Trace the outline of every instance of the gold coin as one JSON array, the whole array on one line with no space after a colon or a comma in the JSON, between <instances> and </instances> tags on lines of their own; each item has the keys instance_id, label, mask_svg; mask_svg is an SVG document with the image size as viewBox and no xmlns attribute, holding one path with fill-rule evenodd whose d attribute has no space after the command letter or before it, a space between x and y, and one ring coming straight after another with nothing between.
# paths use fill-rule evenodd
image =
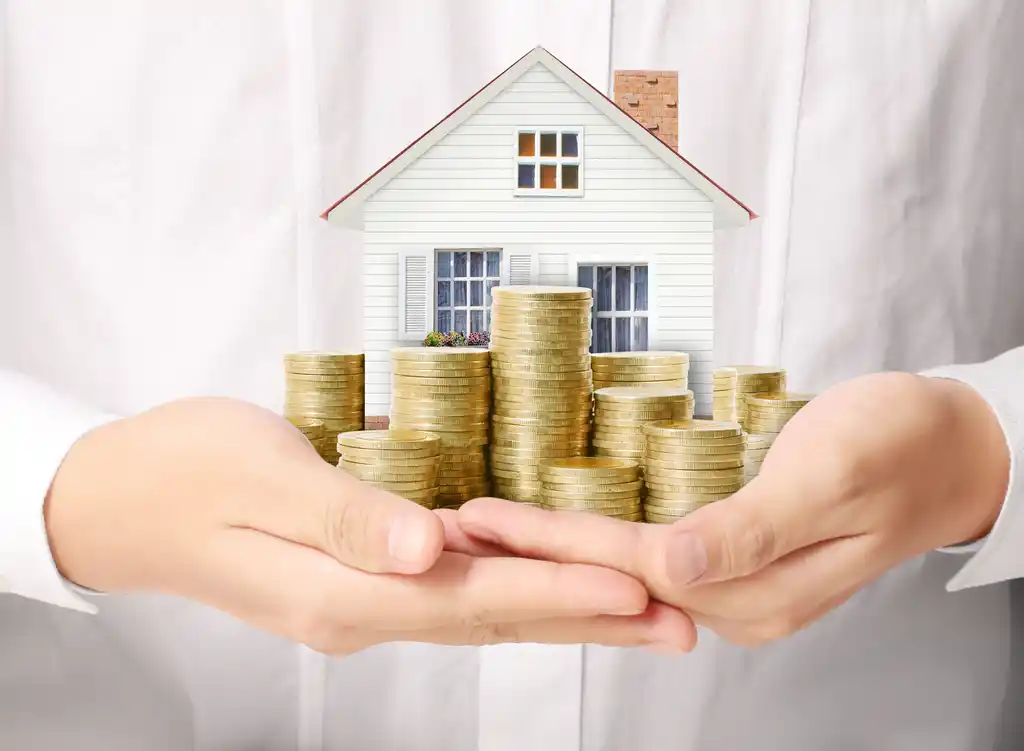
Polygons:
<instances>
[{"instance_id":1,"label":"gold coin","mask_svg":"<svg viewBox=\"0 0 1024 751\"><path fill-rule=\"evenodd\" d=\"M738 424L697 419L693 420L671 422L655 423L645 426L645 432L648 437L665 441L672 439L690 439L699 437L710 438L723 438L742 435L742 428Z\"/></svg>"},{"instance_id":2,"label":"gold coin","mask_svg":"<svg viewBox=\"0 0 1024 751\"><path fill-rule=\"evenodd\" d=\"M673 476L680 477L686 477L690 473L705 474L711 472L720 472L741 471L744 465L742 457L725 461L720 461L664 460L653 459L649 456L645 456L643 466L648 477L660 476L669 477Z\"/></svg>"},{"instance_id":3,"label":"gold coin","mask_svg":"<svg viewBox=\"0 0 1024 751\"><path fill-rule=\"evenodd\" d=\"M353 448L394 450L436 448L438 444L438 438L434 435L421 431L394 429L396 430L368 430L345 433L338 436L339 445Z\"/></svg>"},{"instance_id":4,"label":"gold coin","mask_svg":"<svg viewBox=\"0 0 1024 751\"><path fill-rule=\"evenodd\" d=\"M515 286L500 286L492 289L492 298L495 303L504 303L508 301L589 301L593 298L590 288L565 286L521 285Z\"/></svg>"},{"instance_id":5,"label":"gold coin","mask_svg":"<svg viewBox=\"0 0 1024 751\"><path fill-rule=\"evenodd\" d=\"M506 356L499 353L492 363L491 372L496 375L502 375L508 377L524 377L537 378L549 373L589 374L589 356L556 359L551 357L542 358Z\"/></svg>"},{"instance_id":6,"label":"gold coin","mask_svg":"<svg viewBox=\"0 0 1024 751\"><path fill-rule=\"evenodd\" d=\"M469 377L451 376L436 377L432 376L410 376L399 374L392 374L392 384L409 387L428 386L466 386L473 387L488 386L490 379L489 373Z\"/></svg>"},{"instance_id":7,"label":"gold coin","mask_svg":"<svg viewBox=\"0 0 1024 751\"><path fill-rule=\"evenodd\" d=\"M595 361L609 367L620 366L641 366L658 364L671 365L689 363L689 355L683 352L669 351L642 351L640 352L612 352L595 354Z\"/></svg>"},{"instance_id":8,"label":"gold coin","mask_svg":"<svg viewBox=\"0 0 1024 751\"><path fill-rule=\"evenodd\" d=\"M589 423L589 415L584 412L580 411L564 415L553 416L547 415L537 415L525 417L517 417L493 414L491 420L496 429L500 426L511 426L526 427L530 426L545 427L579 427L586 428Z\"/></svg>"},{"instance_id":9,"label":"gold coin","mask_svg":"<svg viewBox=\"0 0 1024 751\"><path fill-rule=\"evenodd\" d=\"M642 481L638 479L628 482L617 481L613 483L589 483L584 482L568 483L552 483L544 474L543 465L538 469L543 490L563 496L582 496L597 499L624 496L633 496L639 493L643 485Z\"/></svg>"},{"instance_id":10,"label":"gold coin","mask_svg":"<svg viewBox=\"0 0 1024 751\"><path fill-rule=\"evenodd\" d=\"M489 358L488 352L485 348L467 347L437 347L409 346L392 348L389 353L392 360L397 360L419 362L450 362L463 361L476 362L481 361L486 362Z\"/></svg>"},{"instance_id":11,"label":"gold coin","mask_svg":"<svg viewBox=\"0 0 1024 751\"><path fill-rule=\"evenodd\" d=\"M601 389L595 392L595 397L600 404L615 403L622 403L627 405L640 404L653 404L658 405L680 401L694 401L694 393L690 390L673 387L645 386L630 387L609 387Z\"/></svg>"},{"instance_id":12,"label":"gold coin","mask_svg":"<svg viewBox=\"0 0 1024 751\"><path fill-rule=\"evenodd\" d=\"M574 457L576 458L546 460L543 465L544 473L552 483L577 482L584 479L606 482L617 479L631 480L635 478L639 470L639 466L636 462L610 458L588 457Z\"/></svg>"},{"instance_id":13,"label":"gold coin","mask_svg":"<svg viewBox=\"0 0 1024 751\"><path fill-rule=\"evenodd\" d=\"M648 492L667 497L685 497L700 498L705 495L712 494L728 494L735 493L743 487L742 475L733 482L712 485L696 485L692 484L680 485L669 483L660 483L648 481L646 485Z\"/></svg>"}]
</instances>

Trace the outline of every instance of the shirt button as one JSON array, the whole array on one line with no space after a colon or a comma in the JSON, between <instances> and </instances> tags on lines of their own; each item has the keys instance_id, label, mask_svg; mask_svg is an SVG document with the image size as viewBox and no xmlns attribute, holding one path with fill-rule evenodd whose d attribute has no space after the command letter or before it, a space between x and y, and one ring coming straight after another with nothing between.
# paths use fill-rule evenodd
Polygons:
<instances>
[{"instance_id":1,"label":"shirt button","mask_svg":"<svg viewBox=\"0 0 1024 751\"><path fill-rule=\"evenodd\" d=\"M10 587L8 582L6 578L2 575L0 575L0 593L6 593L10 591Z\"/></svg>"}]
</instances>

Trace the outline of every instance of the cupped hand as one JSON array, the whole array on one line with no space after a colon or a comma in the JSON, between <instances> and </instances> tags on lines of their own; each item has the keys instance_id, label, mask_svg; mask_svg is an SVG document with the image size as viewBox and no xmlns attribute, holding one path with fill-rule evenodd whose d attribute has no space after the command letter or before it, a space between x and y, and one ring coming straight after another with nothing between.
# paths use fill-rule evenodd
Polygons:
<instances>
[{"instance_id":1,"label":"cupped hand","mask_svg":"<svg viewBox=\"0 0 1024 751\"><path fill-rule=\"evenodd\" d=\"M650 645L690 638L688 620L674 609L649 601L645 586L625 574L602 567L493 556L494 552L458 539L445 551L445 525L436 513L360 482L322 460L301 433L281 417L245 402L212 398L177 401L94 430L72 448L54 479L46 505L47 530L57 567L70 582L101 592L164 592L211 605L256 626L330 654L347 654L383 641L424 641L453 644L529 641Z\"/></svg>"},{"instance_id":2,"label":"cupped hand","mask_svg":"<svg viewBox=\"0 0 1024 751\"><path fill-rule=\"evenodd\" d=\"M785 637L822 617L889 569L919 554L983 537L997 518L1008 484L1009 454L1004 435L991 409L973 389L959 382L888 372L851 380L816 397L788 423L766 456L759 476L732 497L710 504L671 526L632 524L588 514L547 512L484 499L468 503L459 511L458 524L468 536L521 554L556 561L607 565L646 582L653 598L677 606L730 641L750 646Z\"/></svg>"}]
</instances>

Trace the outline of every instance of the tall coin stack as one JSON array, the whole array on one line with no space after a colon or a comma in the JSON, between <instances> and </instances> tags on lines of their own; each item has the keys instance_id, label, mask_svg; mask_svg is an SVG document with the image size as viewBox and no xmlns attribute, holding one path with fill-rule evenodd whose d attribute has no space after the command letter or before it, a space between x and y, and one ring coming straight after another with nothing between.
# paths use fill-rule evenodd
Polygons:
<instances>
[{"instance_id":1,"label":"tall coin stack","mask_svg":"<svg viewBox=\"0 0 1024 751\"><path fill-rule=\"evenodd\" d=\"M593 386L590 367L591 291L585 288L563 287L513 286L493 288L491 358L494 403L492 416L491 471L496 496L537 505L541 502L539 463L546 459L584 456L588 449Z\"/></svg>"},{"instance_id":2,"label":"tall coin stack","mask_svg":"<svg viewBox=\"0 0 1024 751\"><path fill-rule=\"evenodd\" d=\"M539 463L542 505L553 510L585 511L632 521L642 521L641 490L640 468L637 462L624 459L588 457L546 460Z\"/></svg>"},{"instance_id":3,"label":"tall coin stack","mask_svg":"<svg viewBox=\"0 0 1024 751\"><path fill-rule=\"evenodd\" d=\"M300 417L289 417L288 419L309 441L318 452L322 454L324 435L324 425L322 420Z\"/></svg>"},{"instance_id":4,"label":"tall coin stack","mask_svg":"<svg viewBox=\"0 0 1024 751\"><path fill-rule=\"evenodd\" d=\"M765 456L772 442L769 435L757 433L747 433L746 441L744 485L751 481L759 472Z\"/></svg>"},{"instance_id":5,"label":"tall coin stack","mask_svg":"<svg viewBox=\"0 0 1024 751\"><path fill-rule=\"evenodd\" d=\"M441 457L438 506L455 508L468 500L488 494L486 446L488 442L489 414L491 402L490 353L485 349L433 347L406 347L392 350L392 403L389 423L392 428L428 431L439 436Z\"/></svg>"},{"instance_id":6,"label":"tall coin stack","mask_svg":"<svg viewBox=\"0 0 1024 751\"><path fill-rule=\"evenodd\" d=\"M354 477L376 487L393 493L431 509L436 507L439 492L440 440L436 435L421 431L388 429L356 431L339 434L337 439L338 449L342 457L339 466Z\"/></svg>"},{"instance_id":7,"label":"tall coin stack","mask_svg":"<svg viewBox=\"0 0 1024 751\"><path fill-rule=\"evenodd\" d=\"M643 462L645 439L643 425L655 422L687 420L693 418L694 398L692 391L678 387L646 386L628 386L624 387L607 387L595 390L594 395L595 403L592 436L593 455L603 457L616 457Z\"/></svg>"},{"instance_id":8,"label":"tall coin stack","mask_svg":"<svg viewBox=\"0 0 1024 751\"><path fill-rule=\"evenodd\" d=\"M640 352L621 352L593 354L592 359L594 389L600 389L608 387L647 384L688 388L689 357L687 353L662 351L644 351Z\"/></svg>"},{"instance_id":9,"label":"tall coin stack","mask_svg":"<svg viewBox=\"0 0 1024 751\"><path fill-rule=\"evenodd\" d=\"M704 420L655 423L645 426L646 444L644 461L646 494L644 510L647 522L671 523L707 504L731 495L742 487L744 475L745 436L739 424Z\"/></svg>"},{"instance_id":10,"label":"tall coin stack","mask_svg":"<svg viewBox=\"0 0 1024 751\"><path fill-rule=\"evenodd\" d=\"M321 456L331 464L337 465L339 458L336 448L336 436L341 432L363 429L365 398L365 358L363 354L352 354L321 352L299 352L286 354L284 358L286 381L284 417L317 419L323 422L323 436Z\"/></svg>"},{"instance_id":11,"label":"tall coin stack","mask_svg":"<svg viewBox=\"0 0 1024 751\"><path fill-rule=\"evenodd\" d=\"M745 398L749 395L757 393L786 391L786 371L781 368L764 366L739 365L716 368L713 372L713 419L717 421L738 422L745 430L747 412Z\"/></svg>"}]
</instances>

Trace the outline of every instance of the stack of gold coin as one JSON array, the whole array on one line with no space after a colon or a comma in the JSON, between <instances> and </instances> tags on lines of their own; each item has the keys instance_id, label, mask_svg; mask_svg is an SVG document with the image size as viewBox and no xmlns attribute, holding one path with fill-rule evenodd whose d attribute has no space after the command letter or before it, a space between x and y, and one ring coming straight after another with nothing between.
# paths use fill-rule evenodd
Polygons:
<instances>
[{"instance_id":1,"label":"stack of gold coin","mask_svg":"<svg viewBox=\"0 0 1024 751\"><path fill-rule=\"evenodd\" d=\"M587 453L593 387L590 367L591 291L585 288L559 287L508 286L493 289L491 341L490 345L494 403L492 416L491 469L495 494L506 499L536 504L541 500L539 466L541 460L582 456Z\"/></svg>"},{"instance_id":2,"label":"stack of gold coin","mask_svg":"<svg viewBox=\"0 0 1024 751\"><path fill-rule=\"evenodd\" d=\"M717 368L713 372L713 419L719 421L737 422L746 429L746 396L757 393L786 391L786 373L784 369L770 366L738 365Z\"/></svg>"},{"instance_id":3,"label":"stack of gold coin","mask_svg":"<svg viewBox=\"0 0 1024 751\"><path fill-rule=\"evenodd\" d=\"M687 353L663 351L637 351L593 354L592 361L594 388L601 389L606 387L651 384L688 388L689 357Z\"/></svg>"},{"instance_id":4,"label":"stack of gold coin","mask_svg":"<svg viewBox=\"0 0 1024 751\"><path fill-rule=\"evenodd\" d=\"M771 444L770 436L758 433L748 433L746 437L746 450L744 458L744 484L756 477L759 472L765 456Z\"/></svg>"},{"instance_id":5,"label":"stack of gold coin","mask_svg":"<svg viewBox=\"0 0 1024 751\"><path fill-rule=\"evenodd\" d=\"M488 442L488 423L491 398L490 354L486 349L441 347L407 347L392 350L392 400L389 425L393 428L428 431L440 437L441 455L439 507L456 507L468 500L488 494L486 446Z\"/></svg>"},{"instance_id":6,"label":"stack of gold coin","mask_svg":"<svg viewBox=\"0 0 1024 751\"><path fill-rule=\"evenodd\" d=\"M682 387L644 386L607 387L594 391L595 404L592 437L593 455L598 456L631 459L639 462L643 461L645 440L643 426L654 422L686 420L693 418L694 400L693 392Z\"/></svg>"},{"instance_id":7,"label":"stack of gold coin","mask_svg":"<svg viewBox=\"0 0 1024 751\"><path fill-rule=\"evenodd\" d=\"M324 429L321 456L330 463L337 466L336 436L341 432L360 430L364 425L365 387L365 355L325 352L298 352L285 355L286 392L284 413L287 418L308 418L322 420Z\"/></svg>"},{"instance_id":8,"label":"stack of gold coin","mask_svg":"<svg viewBox=\"0 0 1024 751\"><path fill-rule=\"evenodd\" d=\"M781 392L761 393L751 395L746 398L747 410L747 428L750 433L762 435L769 445L782 430L789 420L814 397L810 394L797 394Z\"/></svg>"},{"instance_id":9,"label":"stack of gold coin","mask_svg":"<svg viewBox=\"0 0 1024 751\"><path fill-rule=\"evenodd\" d=\"M625 459L599 457L579 457L575 458L544 460L539 465L542 505L550 509L563 510L586 511L633 521L642 521L641 490L640 468L637 462Z\"/></svg>"},{"instance_id":10,"label":"stack of gold coin","mask_svg":"<svg viewBox=\"0 0 1024 751\"><path fill-rule=\"evenodd\" d=\"M743 486L744 473L745 434L737 423L702 420L681 421L656 423L645 426L646 441L644 462L646 491L645 508L646 521L656 523L670 523L708 504L731 495Z\"/></svg>"},{"instance_id":11,"label":"stack of gold coin","mask_svg":"<svg viewBox=\"0 0 1024 751\"><path fill-rule=\"evenodd\" d=\"M338 450L341 455L340 467L353 476L373 486L388 491L429 508L436 508L439 491L440 439L437 435L421 431L390 429L354 431L340 434L337 439Z\"/></svg>"},{"instance_id":12,"label":"stack of gold coin","mask_svg":"<svg viewBox=\"0 0 1024 751\"><path fill-rule=\"evenodd\" d=\"M322 453L324 436L324 424L322 420L299 417L289 417L288 419L307 439L319 453Z\"/></svg>"}]
</instances>

